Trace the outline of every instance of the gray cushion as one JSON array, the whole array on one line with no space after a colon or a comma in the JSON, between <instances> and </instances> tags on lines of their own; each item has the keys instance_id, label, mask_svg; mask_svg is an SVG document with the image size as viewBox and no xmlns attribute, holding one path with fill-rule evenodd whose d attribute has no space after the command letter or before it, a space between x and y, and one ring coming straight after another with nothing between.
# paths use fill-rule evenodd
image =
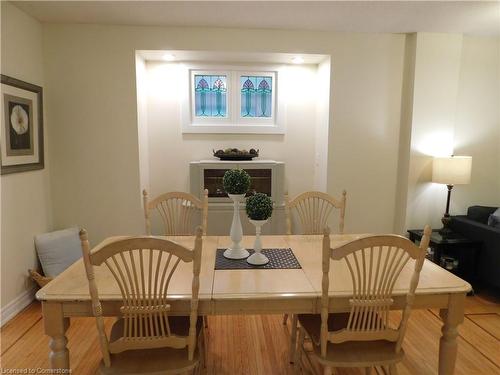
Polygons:
<instances>
[{"instance_id":1,"label":"gray cushion","mask_svg":"<svg viewBox=\"0 0 500 375\"><path fill-rule=\"evenodd\" d=\"M489 216L488 221L488 225L496 228L500 228L500 208L493 213Z\"/></svg>"},{"instance_id":2,"label":"gray cushion","mask_svg":"<svg viewBox=\"0 0 500 375\"><path fill-rule=\"evenodd\" d=\"M81 245L79 237L79 228L77 227L61 230L35 236L35 244L39 259L43 269L45 276L54 277L61 273L82 256Z\"/></svg>"}]
</instances>

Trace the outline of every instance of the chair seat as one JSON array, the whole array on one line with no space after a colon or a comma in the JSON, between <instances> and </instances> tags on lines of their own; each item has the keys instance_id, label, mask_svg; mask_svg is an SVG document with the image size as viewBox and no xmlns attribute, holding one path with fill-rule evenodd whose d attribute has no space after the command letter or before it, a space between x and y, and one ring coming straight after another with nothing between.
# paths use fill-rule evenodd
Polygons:
<instances>
[{"instance_id":1,"label":"chair seat","mask_svg":"<svg viewBox=\"0 0 500 375\"><path fill-rule=\"evenodd\" d=\"M111 354L111 367L105 367L101 361L100 373L104 375L136 375L143 374L154 375L174 374L190 371L199 363L199 352L196 348L194 355L193 360L188 360L188 348L177 349L165 347L163 348L151 349L129 350L119 353ZM190 319L189 316L169 316L169 322L172 334L180 336L188 336ZM118 319L113 325L110 336L110 342L117 340L123 335L123 331L124 319ZM202 317L198 317L196 327L198 337L203 327L203 321Z\"/></svg>"},{"instance_id":2,"label":"chair seat","mask_svg":"<svg viewBox=\"0 0 500 375\"><path fill-rule=\"evenodd\" d=\"M300 324L305 330L312 341L316 345L320 345L321 314L298 314L298 320ZM349 317L349 313L330 313L328 316L328 331L335 331L340 330L346 327L348 322Z\"/></svg>"},{"instance_id":3,"label":"chair seat","mask_svg":"<svg viewBox=\"0 0 500 375\"><path fill-rule=\"evenodd\" d=\"M105 375L157 375L176 374L191 371L199 362L199 351L195 350L194 356L192 361L188 361L188 349L159 348L157 349L131 350L116 354L111 354L111 367L105 367L101 361L100 374Z\"/></svg>"},{"instance_id":4,"label":"chair seat","mask_svg":"<svg viewBox=\"0 0 500 375\"><path fill-rule=\"evenodd\" d=\"M326 358L321 357L321 349L319 345L313 345L314 353L319 362L325 365L329 365L335 367L366 367L387 365L399 362L404 358L404 352L402 348L396 353L396 343L384 340L376 341L351 341L338 344L328 343Z\"/></svg>"},{"instance_id":5,"label":"chair seat","mask_svg":"<svg viewBox=\"0 0 500 375\"><path fill-rule=\"evenodd\" d=\"M326 358L321 356L320 336L321 322L321 316L318 314L299 314L298 319L301 325L311 339L315 356L321 364L337 367L368 367L380 365L386 365L401 361L404 356L404 352L402 349L396 354L396 342L384 340L370 341L349 341L335 344L328 341ZM349 317L349 313L331 313L328 317L328 329L330 332L340 330L346 327Z\"/></svg>"}]
</instances>

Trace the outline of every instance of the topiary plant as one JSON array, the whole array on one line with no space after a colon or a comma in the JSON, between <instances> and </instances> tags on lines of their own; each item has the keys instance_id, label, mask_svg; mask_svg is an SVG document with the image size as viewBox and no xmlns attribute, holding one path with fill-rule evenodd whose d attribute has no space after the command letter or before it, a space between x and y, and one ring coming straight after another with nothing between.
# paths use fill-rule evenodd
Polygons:
<instances>
[{"instance_id":1,"label":"topiary plant","mask_svg":"<svg viewBox=\"0 0 500 375\"><path fill-rule=\"evenodd\" d=\"M256 193L256 194L247 198L246 203L246 212L248 217L252 220L265 220L272 216L273 209L273 205L272 201L266 194L260 193Z\"/></svg>"},{"instance_id":2,"label":"topiary plant","mask_svg":"<svg viewBox=\"0 0 500 375\"><path fill-rule=\"evenodd\" d=\"M226 193L231 194L246 194L250 186L251 179L248 173L241 169L233 169L225 172L223 179L223 186Z\"/></svg>"}]
</instances>

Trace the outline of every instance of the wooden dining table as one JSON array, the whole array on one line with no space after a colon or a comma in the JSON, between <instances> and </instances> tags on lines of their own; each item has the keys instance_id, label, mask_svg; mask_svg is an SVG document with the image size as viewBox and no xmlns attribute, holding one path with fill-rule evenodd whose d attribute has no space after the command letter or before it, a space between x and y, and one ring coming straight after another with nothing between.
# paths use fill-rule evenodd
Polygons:
<instances>
[{"instance_id":1,"label":"wooden dining table","mask_svg":"<svg viewBox=\"0 0 500 375\"><path fill-rule=\"evenodd\" d=\"M262 269L214 270L216 249L225 248L232 243L227 236L204 236L203 241L202 263L200 276L199 315L266 314L301 313L320 313L322 251L321 247L322 235L273 235L262 237L264 248L291 248L300 265L301 269ZM52 368L70 369L66 333L72 317L93 317L88 285L83 263L80 259L39 291L36 296L42 303L45 332L49 337L49 361ZM430 308L439 309L443 324L439 347L439 375L453 375L457 353L457 326L463 322L465 296L472 289L468 283L426 259L423 267L413 306L415 309ZM192 264L181 262L170 283L168 294L172 314L190 314ZM352 296L351 278L344 263L333 261L330 280L330 312L345 312L350 310L349 300ZM121 294L111 274L105 266L96 267L96 279L104 316L120 316ZM403 270L393 292L393 309L401 309L405 304L406 294L413 269L411 260ZM366 235L347 234L343 235L331 235L331 246L335 247ZM191 248L194 244L194 237L184 236L180 237L164 237ZM243 245L251 249L254 236L244 236ZM111 241L117 237L111 237L102 242Z\"/></svg>"}]
</instances>

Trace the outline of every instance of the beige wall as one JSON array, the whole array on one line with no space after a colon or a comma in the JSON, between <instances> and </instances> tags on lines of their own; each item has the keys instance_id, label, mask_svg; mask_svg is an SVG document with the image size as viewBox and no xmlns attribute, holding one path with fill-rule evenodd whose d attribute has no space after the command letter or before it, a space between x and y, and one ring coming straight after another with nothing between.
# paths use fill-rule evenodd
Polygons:
<instances>
[{"instance_id":1,"label":"beige wall","mask_svg":"<svg viewBox=\"0 0 500 375\"><path fill-rule=\"evenodd\" d=\"M394 232L402 235L406 234L406 217L408 193L408 182L410 159L410 152L412 127L415 74L415 65L417 33L406 34L404 65L402 93L400 130L397 177L395 211L394 220Z\"/></svg>"},{"instance_id":2,"label":"beige wall","mask_svg":"<svg viewBox=\"0 0 500 375\"><path fill-rule=\"evenodd\" d=\"M346 232L392 232L394 220L400 120L401 94L405 40L405 35L371 34L349 35L344 42L332 45L332 76L331 87L332 97L330 117L330 137L328 155L328 191L338 196L345 187L347 192Z\"/></svg>"},{"instance_id":3,"label":"beige wall","mask_svg":"<svg viewBox=\"0 0 500 375\"><path fill-rule=\"evenodd\" d=\"M448 34L418 33L416 38L414 67L413 97L411 103L411 135L408 177L406 220L406 228L419 228L428 223L433 227L440 227L440 219L444 211L446 199L446 186L430 183L432 175L432 156L450 156L453 152L453 142L462 46L462 34Z\"/></svg>"},{"instance_id":4,"label":"beige wall","mask_svg":"<svg viewBox=\"0 0 500 375\"><path fill-rule=\"evenodd\" d=\"M500 206L500 168L498 155L500 148L500 119L499 38L470 37L454 34L418 33L413 48L413 60L407 61L407 69L414 63L414 70L412 86L403 92L404 111L411 115L410 134L411 142L409 157L406 217L406 226L400 230L411 227L418 228L427 223L438 229L441 225L440 220L445 210L447 188L443 185L431 183L432 163L432 156L469 155L473 157L471 184L454 186L449 214L464 214L468 206L476 204ZM406 152L401 142L400 161L405 158ZM400 168L399 175L400 181L405 179L404 170ZM402 130L407 124L402 120ZM407 47L413 46L410 42Z\"/></svg>"},{"instance_id":5,"label":"beige wall","mask_svg":"<svg viewBox=\"0 0 500 375\"><path fill-rule=\"evenodd\" d=\"M141 188L150 191L149 162L150 155L149 151L148 118L148 77L146 67L146 63L140 56L136 56L136 76L137 98L137 123L138 137L139 157L140 179L140 184Z\"/></svg>"},{"instance_id":6,"label":"beige wall","mask_svg":"<svg viewBox=\"0 0 500 375\"><path fill-rule=\"evenodd\" d=\"M490 38L464 37L462 51L459 88L457 102L457 111L454 142L456 155L469 155L473 157L471 184L462 186L456 186L453 191L451 209L452 214L465 214L467 207L475 204L500 206L500 140L500 79L499 75L500 63L499 38Z\"/></svg>"},{"instance_id":7,"label":"beige wall","mask_svg":"<svg viewBox=\"0 0 500 375\"><path fill-rule=\"evenodd\" d=\"M93 243L113 234L134 234L143 233L139 169L135 56L134 48L130 44L134 38L133 33L122 33L120 28L111 28L92 26L69 26L47 25L44 30L44 46L46 89L46 103L52 126L49 133L52 138L51 175L54 221L55 226L79 225L86 228Z\"/></svg>"},{"instance_id":8,"label":"beige wall","mask_svg":"<svg viewBox=\"0 0 500 375\"><path fill-rule=\"evenodd\" d=\"M332 136L328 152L328 192L338 195L345 187L349 194L349 207L346 222L346 231L392 231L398 150L400 103L405 35L329 33L298 31L242 30L231 29L126 27L83 25L46 25L44 31L45 70L48 95L47 105L51 117L52 163L52 176L55 224L60 226L75 223L88 227L92 242L112 234L125 233L139 233L143 231L140 189L136 103L135 50L160 49L202 50L210 47L215 40L228 51L318 53L332 56L330 132ZM195 135L190 135L191 149L184 150L185 159L202 157ZM312 165L298 163L295 170L288 171L298 176L307 174ZM247 136L248 142L257 141L274 158L280 159L263 141ZM166 172L180 167L174 161L160 160ZM175 137L160 146L170 148ZM225 141L239 140L238 136L226 136ZM209 136L213 144L218 143L219 136ZM179 186L185 186L186 181L178 181ZM305 182L297 190L307 187ZM157 177L151 174L151 181Z\"/></svg>"},{"instance_id":9,"label":"beige wall","mask_svg":"<svg viewBox=\"0 0 500 375\"><path fill-rule=\"evenodd\" d=\"M331 67L331 57L318 64L317 77L317 94L315 98L316 102L316 127L315 150L314 173L314 190L323 191L327 191L328 169L328 157L330 117L330 103L331 99L330 95Z\"/></svg>"},{"instance_id":10,"label":"beige wall","mask_svg":"<svg viewBox=\"0 0 500 375\"><path fill-rule=\"evenodd\" d=\"M1 176L1 305L2 309L18 298L26 294L33 286L27 276L27 269L36 267L37 261L33 243L33 236L51 230L51 202L50 197L49 174L47 131L50 126L49 122L45 121L45 150L46 164L45 169ZM1 73L31 83L44 86L42 47L42 28L41 24L9 3L1 2Z\"/></svg>"}]
</instances>

